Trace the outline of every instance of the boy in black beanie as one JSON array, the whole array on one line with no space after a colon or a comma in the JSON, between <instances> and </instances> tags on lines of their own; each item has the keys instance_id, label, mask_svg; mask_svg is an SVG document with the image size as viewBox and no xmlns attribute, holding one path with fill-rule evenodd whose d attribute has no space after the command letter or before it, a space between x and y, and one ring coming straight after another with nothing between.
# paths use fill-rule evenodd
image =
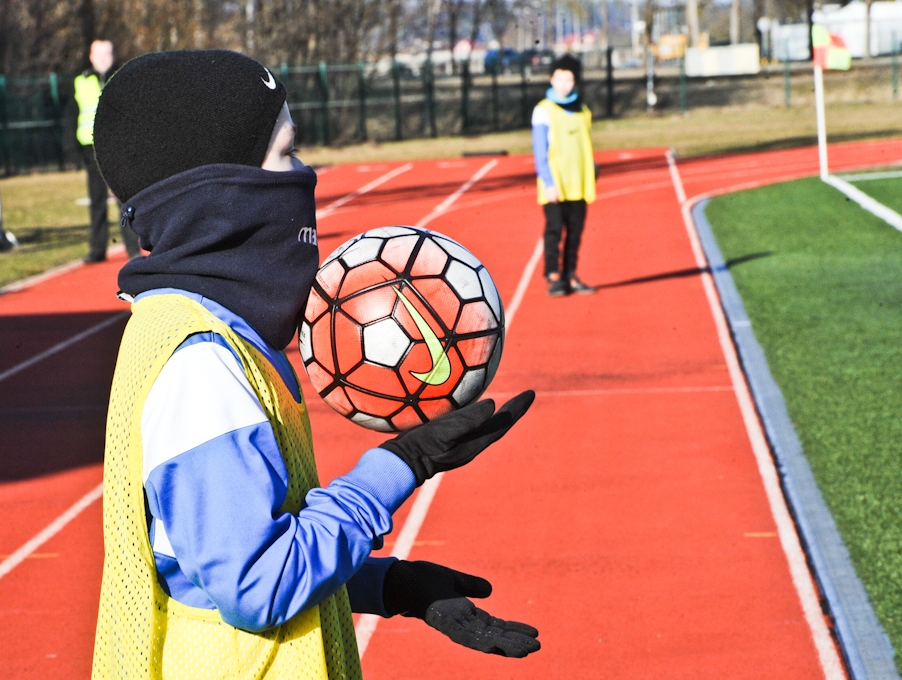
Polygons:
<instances>
[{"instance_id":1,"label":"boy in black beanie","mask_svg":"<svg viewBox=\"0 0 902 680\"><path fill-rule=\"evenodd\" d=\"M576 275L577 258L588 205L595 200L595 168L590 136L591 113L581 100L575 89L581 79L581 64L573 55L566 54L553 61L549 86L544 99L535 107L532 118L533 146L537 174L538 201L543 207L546 222L544 237L545 265L544 271L548 284L548 295L562 296L572 292L585 294L595 292L593 288L582 282ZM564 237L563 258L560 252L562 233Z\"/></svg>"},{"instance_id":2,"label":"boy in black beanie","mask_svg":"<svg viewBox=\"0 0 902 680\"><path fill-rule=\"evenodd\" d=\"M368 557L392 528L391 515L417 486L436 473L464 465L504 434L526 411L534 395L528 391L497 410L488 399L403 434L364 454L354 469L323 489L318 486L306 408L297 379L283 351L292 339L318 265L315 223L315 173L296 158L284 86L262 65L236 53L214 50L148 54L125 65L107 84L100 99L94 131L95 152L106 181L123 204L123 221L133 228L150 255L130 261L119 274L122 297L133 300L132 317L124 333L111 392L104 469L104 573L94 655L93 678L360 678L360 670L351 611L416 616L463 645L485 652L522 657L540 648L534 627L493 618L466 598L488 596L492 588L485 580L433 564Z\"/></svg>"}]
</instances>

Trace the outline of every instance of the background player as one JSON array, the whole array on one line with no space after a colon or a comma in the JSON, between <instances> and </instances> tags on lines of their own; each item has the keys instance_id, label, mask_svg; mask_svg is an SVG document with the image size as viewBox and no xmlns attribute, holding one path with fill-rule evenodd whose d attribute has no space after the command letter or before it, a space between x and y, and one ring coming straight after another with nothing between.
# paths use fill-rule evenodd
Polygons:
<instances>
[{"instance_id":1,"label":"background player","mask_svg":"<svg viewBox=\"0 0 902 680\"><path fill-rule=\"evenodd\" d=\"M595 201L595 168L590 136L591 114L575 90L581 75L581 63L574 57L566 53L552 63L550 84L545 97L534 109L532 118L533 148L538 179L538 201L543 207L546 222L544 236L545 272L549 295L562 296L572 292L584 294L594 293L595 289L582 282L576 275L577 258L586 216L587 204ZM560 251L562 232L564 237L563 258Z\"/></svg>"}]
</instances>

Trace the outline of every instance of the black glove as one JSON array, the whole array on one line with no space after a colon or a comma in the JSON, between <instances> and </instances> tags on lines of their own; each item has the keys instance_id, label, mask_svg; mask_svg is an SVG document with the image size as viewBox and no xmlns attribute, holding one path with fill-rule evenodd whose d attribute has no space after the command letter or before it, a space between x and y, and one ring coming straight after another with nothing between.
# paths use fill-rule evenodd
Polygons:
<instances>
[{"instance_id":1,"label":"black glove","mask_svg":"<svg viewBox=\"0 0 902 680\"><path fill-rule=\"evenodd\" d=\"M396 438L384 442L381 447L394 453L407 463L414 472L418 486L439 472L461 467L472 460L487 447L502 437L526 412L535 398L535 392L528 390L511 399L495 413L495 402L490 399L482 400L401 433Z\"/></svg>"},{"instance_id":2,"label":"black glove","mask_svg":"<svg viewBox=\"0 0 902 680\"><path fill-rule=\"evenodd\" d=\"M457 643L475 650L510 657L521 658L540 649L537 630L526 624L498 619L473 605L466 597L484 598L492 594L491 584L484 579L450 569L440 565L423 561L397 561L386 572L383 589L383 601L387 614L419 618Z\"/></svg>"}]
</instances>

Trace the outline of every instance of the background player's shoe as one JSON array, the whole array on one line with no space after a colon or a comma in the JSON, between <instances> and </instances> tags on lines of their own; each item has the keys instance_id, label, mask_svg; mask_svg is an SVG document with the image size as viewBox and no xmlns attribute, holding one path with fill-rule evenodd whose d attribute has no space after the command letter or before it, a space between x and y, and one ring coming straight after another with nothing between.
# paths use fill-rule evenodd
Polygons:
<instances>
[{"instance_id":1,"label":"background player's shoe","mask_svg":"<svg viewBox=\"0 0 902 680\"><path fill-rule=\"evenodd\" d=\"M567 282L562 279L552 279L548 278L548 287L547 291L549 296L557 297L566 295L570 292L568 288Z\"/></svg>"},{"instance_id":2,"label":"background player's shoe","mask_svg":"<svg viewBox=\"0 0 902 680\"><path fill-rule=\"evenodd\" d=\"M596 288L588 285L583 282L575 276L570 278L569 287L569 291L573 293L584 294L592 294L596 292Z\"/></svg>"},{"instance_id":3,"label":"background player's shoe","mask_svg":"<svg viewBox=\"0 0 902 680\"><path fill-rule=\"evenodd\" d=\"M6 252L18 248L19 244L15 236L11 232L0 230L0 252Z\"/></svg>"}]
</instances>

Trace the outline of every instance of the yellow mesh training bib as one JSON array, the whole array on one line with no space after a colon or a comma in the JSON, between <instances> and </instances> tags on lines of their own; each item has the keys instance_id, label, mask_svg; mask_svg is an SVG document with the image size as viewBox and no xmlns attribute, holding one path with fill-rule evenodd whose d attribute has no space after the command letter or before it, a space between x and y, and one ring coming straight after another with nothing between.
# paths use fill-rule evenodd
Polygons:
<instances>
[{"instance_id":1,"label":"yellow mesh training bib","mask_svg":"<svg viewBox=\"0 0 902 680\"><path fill-rule=\"evenodd\" d=\"M585 200L587 204L596 200L596 184L594 160L590 136L591 122L591 113L584 104L581 111L572 113L566 111L547 98L537 104L548 112L551 123L549 130L548 162L554 183L559 192L559 200L564 201ZM543 205L548 203L545 193L544 183L538 178L538 204Z\"/></svg>"},{"instance_id":2,"label":"yellow mesh training bib","mask_svg":"<svg viewBox=\"0 0 902 680\"><path fill-rule=\"evenodd\" d=\"M297 404L275 368L257 351L201 305L182 295L154 295L135 303L122 340L112 385L106 435L103 503L105 558L92 673L92 679L181 680L239 679L244 680L360 680L361 674L352 617L345 588L276 628L260 633L250 633L225 624L217 611L189 607L169 598L159 586L146 521L142 474L142 440L140 426L144 402L157 376L178 346L193 333L211 331L221 335L240 356L248 379L272 426L288 472L289 484L283 511L298 514L307 491L319 485L305 403Z\"/></svg>"}]
</instances>

